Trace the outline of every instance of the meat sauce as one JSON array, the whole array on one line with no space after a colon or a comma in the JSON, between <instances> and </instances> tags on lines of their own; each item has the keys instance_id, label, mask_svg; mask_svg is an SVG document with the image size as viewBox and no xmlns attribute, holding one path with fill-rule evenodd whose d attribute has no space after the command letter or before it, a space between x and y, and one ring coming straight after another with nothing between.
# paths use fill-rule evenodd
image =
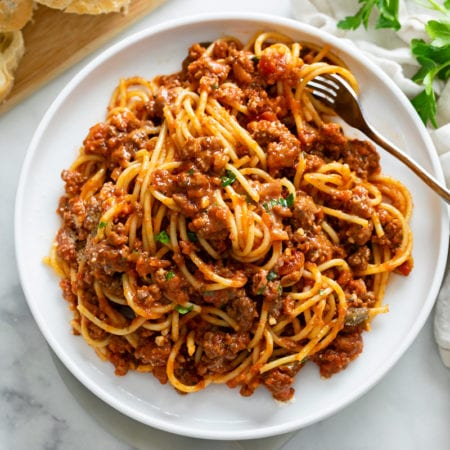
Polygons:
<instances>
[{"instance_id":1,"label":"meat sauce","mask_svg":"<svg viewBox=\"0 0 450 450\"><path fill-rule=\"evenodd\" d=\"M277 94L274 85L281 80L295 80L298 74L290 65L289 56L273 50L256 61L232 42L219 42L210 56L205 55L205 45L193 44L179 74L163 77L159 94L149 101L138 103L133 115L124 110L115 114L106 122L93 125L83 143L86 154L104 157L106 170L105 183L94 195L82 200L82 191L88 179L75 169L62 172L66 194L61 198L58 209L63 224L57 235L58 257L79 271L76 281L64 279L61 283L64 296L75 311L77 301L74 291L82 289L89 309L107 320L108 312L99 304L93 286L94 279L111 295L122 296L121 274L131 271L138 280L137 301L144 310L169 304L167 298L181 305L187 301L224 310L239 326L238 332L193 319L188 326L195 331L195 343L203 348L203 353L196 363L185 353L179 354L184 363L177 366L176 374L185 384L195 384L206 374L220 374L230 370L237 355L247 348L259 318L263 300L270 301L269 321L275 321L293 310L292 298L283 294L283 287L297 283L299 290L307 288L310 281L300 277L306 262L320 264L333 258L343 258L355 272L364 270L373 257L372 244L378 239L371 229L329 218L329 222L338 232L339 244L334 243L320 227L325 215L319 203L368 219L373 211L369 192L363 187L342 191L340 195L316 194L313 188L297 191L292 205L274 204L263 216L273 232L287 236L282 254L273 271L277 276L272 278L266 270L225 258L208 262L218 275L237 274L246 281L243 287L198 293L183 276L172 259L155 257L144 250L139 235L131 249L125 220L132 212L142 217L142 207L136 202L122 200L126 194L113 183L143 147L152 150L145 129L162 123L164 106L175 96L176 88L189 83L231 108L237 102L247 105L248 115L241 118L249 134L267 154L267 172L277 180L282 177L293 178L300 153L304 155L306 164L305 173L313 172L327 162L338 161L344 163L364 181L380 172L379 155L368 141L346 139L340 126L334 123L324 123L320 128L306 124L302 133L296 132L285 97ZM214 191L220 188L227 176L225 168L230 159L220 140L212 135L189 139L176 156L181 165L176 171L157 170L152 173L150 182L156 189L172 199L189 224L189 240L180 240L180 258L199 248L197 239L206 238L216 253L226 256L230 233L227 211L214 201ZM151 366L152 373L163 383L167 382L166 365L173 343L169 336L155 338L154 331L140 329L136 347L121 337L112 337L108 346L108 356L119 376L142 366ZM309 358L319 366L321 376L328 377L345 368L363 349L362 333L365 323L345 325L331 345ZM248 384L241 385L241 395L249 396L259 384L264 384L276 399L286 401L293 397L293 378L303 366L304 360L255 375ZM326 274L342 286L349 308L370 308L375 302L370 278L361 278L348 271L330 269ZM114 199L120 199L125 205L114 227L104 240L95 241L100 218ZM383 241L394 253L402 237L401 224L390 216L381 218L386 232ZM279 181L264 183L255 181L254 185L260 196L262 205L285 195ZM115 310L131 319L135 316L127 306L114 305ZM90 323L90 336L101 339L105 332ZM250 152L239 144L235 150L241 158ZM406 264L399 270L406 275L412 268ZM240 380L230 380L230 387L238 385ZM284 224L277 230L274 222ZM222 83L228 79L234 84Z\"/></svg>"}]
</instances>

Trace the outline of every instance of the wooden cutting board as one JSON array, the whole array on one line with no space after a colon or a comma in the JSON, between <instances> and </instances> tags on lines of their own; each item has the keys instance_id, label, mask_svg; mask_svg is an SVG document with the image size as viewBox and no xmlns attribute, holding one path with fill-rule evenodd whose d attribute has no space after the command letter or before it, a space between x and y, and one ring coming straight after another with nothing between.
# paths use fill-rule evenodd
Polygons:
<instances>
[{"instance_id":1,"label":"wooden cutting board","mask_svg":"<svg viewBox=\"0 0 450 450\"><path fill-rule=\"evenodd\" d=\"M104 44L114 36L150 12L167 0L131 0L127 14L117 13L98 15L81 15L66 13L39 5L34 12L32 21L25 26L23 33L25 44L25 53L21 61L15 76L15 83L13 89L4 102L0 104L0 115L8 110L65 70Z\"/></svg>"}]
</instances>

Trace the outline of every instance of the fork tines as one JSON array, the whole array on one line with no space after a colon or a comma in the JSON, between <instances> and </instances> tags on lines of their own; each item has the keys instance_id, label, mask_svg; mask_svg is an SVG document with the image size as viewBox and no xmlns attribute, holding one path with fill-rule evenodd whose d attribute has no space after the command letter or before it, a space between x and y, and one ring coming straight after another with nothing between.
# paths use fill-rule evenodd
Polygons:
<instances>
[{"instance_id":1,"label":"fork tines","mask_svg":"<svg viewBox=\"0 0 450 450\"><path fill-rule=\"evenodd\" d=\"M331 106L334 105L339 90L344 88L351 89L347 82L343 78L337 74L323 74L317 76L311 80L307 83L307 87L310 88L312 95L318 99L326 103Z\"/></svg>"}]
</instances>

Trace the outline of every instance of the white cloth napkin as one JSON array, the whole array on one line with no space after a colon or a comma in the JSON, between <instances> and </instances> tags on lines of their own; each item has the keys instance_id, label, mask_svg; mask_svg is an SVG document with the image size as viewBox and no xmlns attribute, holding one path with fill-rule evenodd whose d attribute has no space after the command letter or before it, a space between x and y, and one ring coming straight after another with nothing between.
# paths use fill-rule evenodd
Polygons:
<instances>
[{"instance_id":1,"label":"white cloth napkin","mask_svg":"<svg viewBox=\"0 0 450 450\"><path fill-rule=\"evenodd\" d=\"M399 0L399 20L402 28L397 32L389 29L375 30L372 25L367 31L362 27L357 30L342 30L337 27L337 22L347 16L355 14L361 6L357 0L291 0L293 16L300 21L319 28L334 35L348 40L382 68L410 99L421 91L421 87L409 79L417 70L419 66L409 49L411 40L415 38L427 39L424 27L427 21L437 16L434 12L423 7L411 0ZM438 82L436 87L439 94L437 118L438 129L428 128L429 132L439 156L444 173L447 185L450 186L450 82ZM443 362L446 366L450 368L450 277L448 271L438 298L435 313L435 336ZM371 20L376 19L376 15L372 14Z\"/></svg>"}]
</instances>

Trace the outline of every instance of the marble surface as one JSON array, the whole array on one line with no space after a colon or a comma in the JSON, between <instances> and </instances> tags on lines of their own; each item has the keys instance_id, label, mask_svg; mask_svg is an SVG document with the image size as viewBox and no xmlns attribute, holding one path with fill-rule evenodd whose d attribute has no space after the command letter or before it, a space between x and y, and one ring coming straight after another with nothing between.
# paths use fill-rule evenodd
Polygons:
<instances>
[{"instance_id":1,"label":"marble surface","mask_svg":"<svg viewBox=\"0 0 450 450\"><path fill-rule=\"evenodd\" d=\"M2 273L0 286L0 450L77 450L81 449L138 450L218 449L259 450L329 449L390 450L450 449L450 372L441 363L433 337L431 317L410 348L390 372L368 393L334 416L290 435L261 440L234 442L213 442L180 437L152 429L131 420L101 402L89 392L67 371L50 350L32 318L21 289L15 263L13 233L14 199L22 162L33 133L46 110L61 89L94 54L65 73L8 113L0 117L0 150L2 157L0 168L0 198L2 209L0 216L0 265ZM161 21L194 13L218 10L217 2L203 0L168 0L166 4L122 34L122 37ZM220 9L255 11L290 16L290 5L288 0L265 2L258 0L227 0Z\"/></svg>"}]
</instances>

